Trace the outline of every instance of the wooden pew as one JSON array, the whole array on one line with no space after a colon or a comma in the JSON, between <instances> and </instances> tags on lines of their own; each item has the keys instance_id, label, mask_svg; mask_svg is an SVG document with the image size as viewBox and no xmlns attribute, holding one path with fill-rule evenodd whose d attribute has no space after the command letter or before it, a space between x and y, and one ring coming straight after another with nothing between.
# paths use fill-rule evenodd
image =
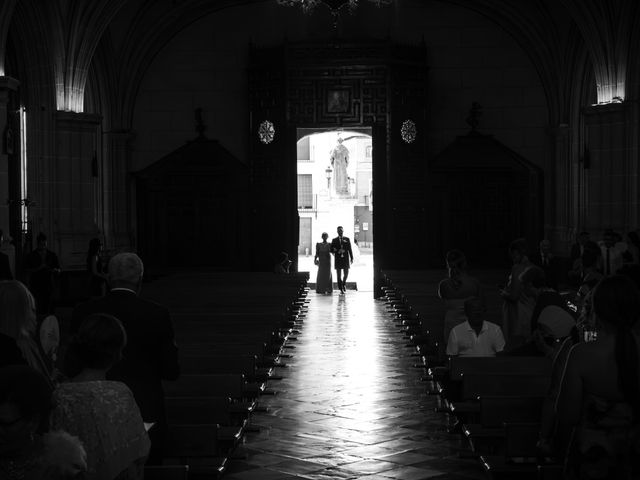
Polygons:
<instances>
[{"instance_id":1,"label":"wooden pew","mask_svg":"<svg viewBox=\"0 0 640 480\"><path fill-rule=\"evenodd\" d=\"M144 480L188 480L189 476L189 465L159 465L157 466L144 466Z\"/></svg>"},{"instance_id":2,"label":"wooden pew","mask_svg":"<svg viewBox=\"0 0 640 480\"><path fill-rule=\"evenodd\" d=\"M514 373L530 375L551 375L551 360L545 357L525 357L513 356L515 357L506 356L484 357L471 357L457 356L449 357L446 366L428 368L428 379L437 382L437 391L443 391L449 382L460 382L464 374L505 374Z\"/></svg>"},{"instance_id":3,"label":"wooden pew","mask_svg":"<svg viewBox=\"0 0 640 480\"><path fill-rule=\"evenodd\" d=\"M226 457L241 439L257 399L266 387L266 381L272 379L273 368L278 364L293 331L303 320L306 313L307 274L280 276L265 272L190 272L162 276L145 285L144 296L169 307L173 320L183 375L178 382L166 382L168 426L197 427L203 425L219 425L215 432L219 457ZM189 461L192 474L194 463L199 457L196 451ZM178 450L172 451L175 445L169 448L169 455L180 457Z\"/></svg>"},{"instance_id":4,"label":"wooden pew","mask_svg":"<svg viewBox=\"0 0 640 480\"><path fill-rule=\"evenodd\" d=\"M462 377L461 395L463 400L470 400L484 397L485 396L507 396L511 395L534 396L544 396L548 389L550 380L550 375L532 375L516 373L510 373L508 374L467 374Z\"/></svg>"},{"instance_id":5,"label":"wooden pew","mask_svg":"<svg viewBox=\"0 0 640 480\"><path fill-rule=\"evenodd\" d=\"M189 478L220 478L226 469L228 458L227 452L221 452L218 437L219 426L215 424L200 424L188 425L170 424L168 435L168 454L165 459L165 464L188 465Z\"/></svg>"},{"instance_id":6,"label":"wooden pew","mask_svg":"<svg viewBox=\"0 0 640 480\"><path fill-rule=\"evenodd\" d=\"M487 357L450 357L449 364L449 378L452 380L460 379L463 375L484 374L507 374L513 372L528 375L550 375L551 371L551 361L545 357L526 357L508 356Z\"/></svg>"},{"instance_id":7,"label":"wooden pew","mask_svg":"<svg viewBox=\"0 0 640 480\"><path fill-rule=\"evenodd\" d=\"M495 454L504 450L504 424L509 423L535 423L540 421L543 401L543 396L484 396L479 399L478 423L467 423L462 427L464 435L468 440L473 452L479 455L484 454Z\"/></svg>"},{"instance_id":8,"label":"wooden pew","mask_svg":"<svg viewBox=\"0 0 640 480\"><path fill-rule=\"evenodd\" d=\"M248 392L247 384L242 374L182 374L178 380L171 382L164 382L165 398L197 397L222 397L231 399L231 405L224 404L225 410L232 415L232 423L236 424L235 417L240 417L247 421L257 405L252 392Z\"/></svg>"},{"instance_id":9,"label":"wooden pew","mask_svg":"<svg viewBox=\"0 0 640 480\"><path fill-rule=\"evenodd\" d=\"M486 473L494 480L510 480L516 478L520 480L538 480L538 462L536 446L539 430L539 423L508 423L504 425L505 445L504 455L495 456L485 455L480 457L481 461Z\"/></svg>"},{"instance_id":10,"label":"wooden pew","mask_svg":"<svg viewBox=\"0 0 640 480\"><path fill-rule=\"evenodd\" d=\"M232 450L240 441L246 427L246 420L234 416L231 410L232 400L226 397L168 397L166 401L167 418L169 425L187 425L218 424L217 436L219 448L226 454Z\"/></svg>"}]
</instances>

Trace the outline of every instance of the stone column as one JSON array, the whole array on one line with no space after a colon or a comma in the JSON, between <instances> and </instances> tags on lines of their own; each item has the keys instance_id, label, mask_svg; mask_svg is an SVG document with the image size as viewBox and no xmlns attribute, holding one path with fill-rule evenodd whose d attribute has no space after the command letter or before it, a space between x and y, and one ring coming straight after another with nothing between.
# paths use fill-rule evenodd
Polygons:
<instances>
[{"instance_id":1,"label":"stone column","mask_svg":"<svg viewBox=\"0 0 640 480\"><path fill-rule=\"evenodd\" d=\"M547 222L547 228L546 235L551 241L555 252L559 255L563 255L569 252L575 233L577 217L575 211L575 204L573 196L573 166L571 154L571 130L567 124L561 124L555 128L551 130L554 144L554 157L553 170L554 183L552 187L554 198L551 207L552 216Z\"/></svg>"},{"instance_id":2,"label":"stone column","mask_svg":"<svg viewBox=\"0 0 640 480\"><path fill-rule=\"evenodd\" d=\"M68 269L85 269L86 256L89 240L94 237L100 237L102 232L102 208L103 202L97 155L98 128L101 122L101 115L57 111L56 116L56 155L52 166L50 183L54 226L53 230L54 238L49 242L58 252L63 268Z\"/></svg>"},{"instance_id":3,"label":"stone column","mask_svg":"<svg viewBox=\"0 0 640 480\"><path fill-rule=\"evenodd\" d=\"M132 194L130 186L129 174L130 168L130 142L133 136L130 130L118 130L104 133L106 161L102 171L104 179L104 219L106 247L111 250L120 251L135 248L135 236L133 232L134 226L132 220L133 209L135 205L131 198Z\"/></svg>"},{"instance_id":4,"label":"stone column","mask_svg":"<svg viewBox=\"0 0 640 480\"><path fill-rule=\"evenodd\" d=\"M585 109L585 123L587 130L587 143L589 154L586 175L586 229L592 232L592 239L598 240L604 228L611 228L623 234L638 227L637 215L639 202L637 184L638 180L637 163L632 145L633 134L630 130L632 112L630 106L624 103L591 106Z\"/></svg>"},{"instance_id":5,"label":"stone column","mask_svg":"<svg viewBox=\"0 0 640 480\"><path fill-rule=\"evenodd\" d=\"M11 176L9 168L9 153L13 149L14 154L19 160L20 150L20 133L19 128L10 128L8 119L10 104L10 95L14 92L16 92L19 85L19 81L11 77L5 76L0 76L0 229L3 229L5 242L0 248L9 258L10 266L14 275L19 274L16 270L16 251L14 247L8 243L11 231L11 223L10 210L8 202L11 198L10 193L10 186ZM17 221L16 219L15 228L21 228ZM20 242L22 236L18 236L17 241ZM18 184L12 187L20 189ZM8 140L12 145L7 145ZM19 247L18 252L22 252ZM11 200L17 200L16 197ZM9 134L9 127L11 131Z\"/></svg>"},{"instance_id":6,"label":"stone column","mask_svg":"<svg viewBox=\"0 0 640 480\"><path fill-rule=\"evenodd\" d=\"M4 230L6 236L8 237L10 224L8 200L9 200L9 183L10 179L9 170L9 157L6 144L8 132L8 111L11 92L16 92L19 85L19 81L11 77L5 76L0 76L0 183L0 229ZM12 146L16 155L19 155L19 148L20 133L19 129L11 128Z\"/></svg>"}]
</instances>

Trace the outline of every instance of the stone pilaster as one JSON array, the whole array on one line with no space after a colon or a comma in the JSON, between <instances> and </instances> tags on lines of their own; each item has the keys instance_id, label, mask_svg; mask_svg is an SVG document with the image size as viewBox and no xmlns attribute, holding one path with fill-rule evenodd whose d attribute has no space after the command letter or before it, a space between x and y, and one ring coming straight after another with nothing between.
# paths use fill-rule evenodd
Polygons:
<instances>
[{"instance_id":1,"label":"stone pilaster","mask_svg":"<svg viewBox=\"0 0 640 480\"><path fill-rule=\"evenodd\" d=\"M18 80L5 76L0 76L0 136L1 134L0 146L0 229L3 229L7 235L10 223L9 212L9 208L7 202L9 199L9 157L6 142L8 123L8 111L11 92L15 92L19 85ZM20 132L12 128L10 134L13 138L13 146L15 154L19 156L19 138Z\"/></svg>"},{"instance_id":2,"label":"stone pilaster","mask_svg":"<svg viewBox=\"0 0 640 480\"><path fill-rule=\"evenodd\" d=\"M92 237L102 237L103 211L103 201L101 179L99 174L98 129L102 119L99 115L58 111L56 115L56 155L50 170L51 174L52 203L51 207L54 220L54 238L49 243L56 246L63 266L65 269L84 268L88 242Z\"/></svg>"},{"instance_id":3,"label":"stone pilaster","mask_svg":"<svg viewBox=\"0 0 640 480\"><path fill-rule=\"evenodd\" d=\"M576 224L576 205L574 195L574 171L577 167L572 161L571 148L571 130L567 124L561 124L550 131L554 142L553 183L552 187L553 195L549 208L551 216L546 223L545 234L552 242L553 250L561 254L568 252L575 236Z\"/></svg>"},{"instance_id":4,"label":"stone pilaster","mask_svg":"<svg viewBox=\"0 0 640 480\"><path fill-rule=\"evenodd\" d=\"M10 104L10 95L14 92L16 92L19 85L19 81L11 77L5 76L0 76L0 229L4 230L5 240L10 237L12 219L14 221L14 229L20 229L20 225L18 219L13 219L10 216L9 200L16 200L10 198L10 185L11 177L9 165L9 153L13 148L13 155L19 159L20 151L19 143L20 137L20 131L15 131L15 128L11 128L11 133L7 133L10 126L8 121ZM7 245L0 245L0 249L10 256L10 262L12 270L15 275L15 258L10 255L16 252ZM7 145L7 139L12 145ZM15 185L12 187L19 187Z\"/></svg>"},{"instance_id":5,"label":"stone pilaster","mask_svg":"<svg viewBox=\"0 0 640 480\"><path fill-rule=\"evenodd\" d=\"M587 131L588 163L585 176L586 218L586 229L592 232L592 238L598 239L604 228L611 228L622 233L638 227L637 213L639 200L638 195L638 173L637 160L634 156L633 141L634 135L630 130L632 111L629 104L620 103L592 106L585 109L585 123Z\"/></svg>"},{"instance_id":6,"label":"stone pilaster","mask_svg":"<svg viewBox=\"0 0 640 480\"><path fill-rule=\"evenodd\" d=\"M106 146L106 160L103 168L105 209L104 210L104 219L106 247L111 250L119 251L133 249L135 245L134 225L132 219L135 213L132 209L135 205L131 198L130 172L130 142L133 136L129 130L110 131L104 134L104 142Z\"/></svg>"}]
</instances>

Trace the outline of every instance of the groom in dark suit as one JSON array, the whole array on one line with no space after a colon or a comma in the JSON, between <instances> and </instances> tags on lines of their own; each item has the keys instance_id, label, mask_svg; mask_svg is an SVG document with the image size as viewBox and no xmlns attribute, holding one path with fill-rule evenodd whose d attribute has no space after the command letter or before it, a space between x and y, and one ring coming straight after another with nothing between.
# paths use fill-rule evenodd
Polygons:
<instances>
[{"instance_id":1,"label":"groom in dark suit","mask_svg":"<svg viewBox=\"0 0 640 480\"><path fill-rule=\"evenodd\" d=\"M332 239L331 246L331 252L334 253L334 266L336 270L338 287L341 293L345 293L346 289L346 281L348 277L350 265L353 263L353 256L350 238L343 236L343 227L338 225L337 229L338 237ZM345 272L342 277L341 272Z\"/></svg>"},{"instance_id":2,"label":"groom in dark suit","mask_svg":"<svg viewBox=\"0 0 640 480\"><path fill-rule=\"evenodd\" d=\"M168 308L138 296L142 284L143 266L141 259L135 253L122 253L114 256L109 262L108 269L109 293L104 297L88 301L76 307L73 313L71 327L72 332L77 331L82 321L90 314L101 312L111 314L120 320L127 334L127 344L123 351L123 358L107 372L107 379L123 382L130 388L140 409L144 422L156 424L149 430L151 446L147 464L161 464L167 432L167 428L162 380L175 380L179 377L178 352L174 337L174 331Z\"/></svg>"}]
</instances>

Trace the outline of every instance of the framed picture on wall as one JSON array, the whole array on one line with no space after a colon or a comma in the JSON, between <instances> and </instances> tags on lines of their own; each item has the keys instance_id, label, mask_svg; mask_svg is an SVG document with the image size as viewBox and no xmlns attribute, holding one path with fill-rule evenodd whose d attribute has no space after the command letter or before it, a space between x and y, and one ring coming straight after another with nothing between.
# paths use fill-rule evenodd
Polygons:
<instances>
[{"instance_id":1,"label":"framed picture on wall","mask_svg":"<svg viewBox=\"0 0 640 480\"><path fill-rule=\"evenodd\" d=\"M350 91L347 89L332 89L327 91L327 113L345 113L349 111L350 101Z\"/></svg>"}]
</instances>

